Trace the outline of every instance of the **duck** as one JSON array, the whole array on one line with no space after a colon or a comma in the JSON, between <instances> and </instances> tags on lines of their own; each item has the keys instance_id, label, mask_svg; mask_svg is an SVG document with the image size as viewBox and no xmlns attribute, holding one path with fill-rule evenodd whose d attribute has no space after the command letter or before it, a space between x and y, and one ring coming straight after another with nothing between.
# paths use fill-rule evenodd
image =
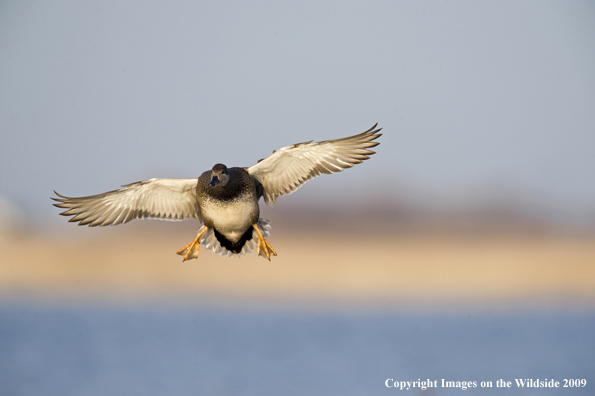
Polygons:
<instances>
[{"instance_id":1,"label":"duck","mask_svg":"<svg viewBox=\"0 0 595 396\"><path fill-rule=\"evenodd\" d=\"M136 219L157 219L179 221L191 218L201 223L196 236L190 243L177 252L185 261L198 258L200 244L222 256L239 257L257 250L258 255L269 260L278 254L267 240L271 229L270 221L260 218L259 202L261 197L267 205L272 206L280 196L291 194L308 181L320 175L340 172L361 163L376 152L369 149L381 144L375 141L382 135L376 123L372 128L353 136L317 142L310 141L283 147L250 167L229 167L219 162L196 178L180 179L155 178L124 185L119 189L95 195L80 197L70 197L62 195L55 191L54 206L67 210L59 214L71 217L68 221L91 227L124 224Z\"/></svg>"}]
</instances>

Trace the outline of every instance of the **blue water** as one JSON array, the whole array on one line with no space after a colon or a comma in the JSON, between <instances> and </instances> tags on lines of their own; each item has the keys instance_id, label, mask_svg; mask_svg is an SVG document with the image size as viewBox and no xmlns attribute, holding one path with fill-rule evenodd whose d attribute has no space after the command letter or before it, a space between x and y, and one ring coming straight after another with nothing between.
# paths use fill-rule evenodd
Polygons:
<instances>
[{"instance_id":1,"label":"blue water","mask_svg":"<svg viewBox=\"0 0 595 396\"><path fill-rule=\"evenodd\" d=\"M542 314L375 314L349 314L328 312L306 313L178 308L167 311L144 308L117 309L101 307L54 308L26 305L0 307L0 396L43 395L49 396L86 395L386 395L394 394L423 395L487 394L492 395L591 395L595 394L595 314ZM449 388L400 390L386 388L385 381L390 378L401 381L427 380L476 381L478 387L465 390ZM586 388L544 389L518 389L514 383L515 378L550 379L578 378L587 380ZM498 378L514 382L511 389L494 388ZM490 389L480 387L480 381L492 381L494 387Z\"/></svg>"}]
</instances>

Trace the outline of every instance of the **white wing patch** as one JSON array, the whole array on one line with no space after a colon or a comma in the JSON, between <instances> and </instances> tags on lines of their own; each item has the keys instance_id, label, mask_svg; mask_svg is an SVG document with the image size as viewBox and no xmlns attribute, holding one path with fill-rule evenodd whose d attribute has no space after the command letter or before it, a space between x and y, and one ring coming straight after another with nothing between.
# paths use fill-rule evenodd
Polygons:
<instances>
[{"instance_id":1,"label":"white wing patch","mask_svg":"<svg viewBox=\"0 0 595 396\"><path fill-rule=\"evenodd\" d=\"M368 130L360 134L344 138L313 143L311 141L281 148L268 157L247 169L250 174L262 184L264 200L271 206L279 196L292 193L309 180L323 173L329 174L342 171L362 162L375 152L368 149L379 145L373 141L382 135L378 132L382 129L375 129L377 124Z\"/></svg>"},{"instance_id":2,"label":"white wing patch","mask_svg":"<svg viewBox=\"0 0 595 396\"><path fill-rule=\"evenodd\" d=\"M55 193L60 198L51 198L58 202L55 206L61 208L68 209L60 214L66 216L74 216L68 221L73 222L79 222L79 225L99 226L116 225L126 223L134 219L141 219L148 218L177 221L187 218L194 218L201 222L200 211L196 194L197 179L154 179L125 185L121 189L86 197L68 197Z\"/></svg>"}]
</instances>

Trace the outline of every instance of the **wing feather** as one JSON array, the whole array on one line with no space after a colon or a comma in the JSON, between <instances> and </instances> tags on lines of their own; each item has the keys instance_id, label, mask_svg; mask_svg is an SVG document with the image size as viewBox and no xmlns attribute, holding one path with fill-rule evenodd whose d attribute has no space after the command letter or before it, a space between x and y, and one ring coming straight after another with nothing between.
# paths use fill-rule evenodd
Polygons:
<instances>
[{"instance_id":1,"label":"wing feather","mask_svg":"<svg viewBox=\"0 0 595 396\"><path fill-rule=\"evenodd\" d=\"M197 179L150 179L150 180L124 185L121 189L86 197L67 197L55 192L58 198L51 198L59 203L53 205L66 210L60 215L73 216L69 221L92 227L123 224L135 219L152 218L171 220L182 220L186 218L193 218L202 222L196 194Z\"/></svg>"},{"instance_id":2,"label":"wing feather","mask_svg":"<svg viewBox=\"0 0 595 396\"><path fill-rule=\"evenodd\" d=\"M309 180L323 173L330 174L342 171L362 162L375 152L369 149L378 145L374 140L381 136L380 132L381 128L376 129L377 124L365 132L349 137L312 143L312 141L287 146L273 152L273 154L246 169L256 180L262 184L264 200L271 206L279 196L292 193Z\"/></svg>"}]
</instances>

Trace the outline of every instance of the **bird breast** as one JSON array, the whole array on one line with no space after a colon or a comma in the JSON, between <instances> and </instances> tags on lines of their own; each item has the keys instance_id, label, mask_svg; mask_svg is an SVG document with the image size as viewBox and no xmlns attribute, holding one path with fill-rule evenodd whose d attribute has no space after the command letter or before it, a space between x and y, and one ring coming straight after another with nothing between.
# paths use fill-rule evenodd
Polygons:
<instances>
[{"instance_id":1,"label":"bird breast","mask_svg":"<svg viewBox=\"0 0 595 396\"><path fill-rule=\"evenodd\" d=\"M224 202L208 200L201 205L201 211L205 225L214 227L218 232L222 234L229 240L233 242L238 242L244 233L258 220L259 212L258 203L254 200L245 198Z\"/></svg>"}]
</instances>

